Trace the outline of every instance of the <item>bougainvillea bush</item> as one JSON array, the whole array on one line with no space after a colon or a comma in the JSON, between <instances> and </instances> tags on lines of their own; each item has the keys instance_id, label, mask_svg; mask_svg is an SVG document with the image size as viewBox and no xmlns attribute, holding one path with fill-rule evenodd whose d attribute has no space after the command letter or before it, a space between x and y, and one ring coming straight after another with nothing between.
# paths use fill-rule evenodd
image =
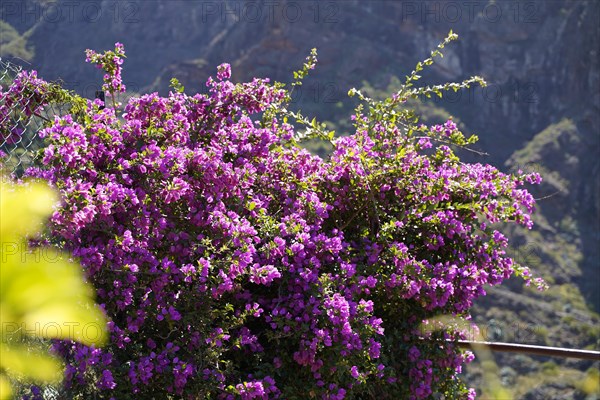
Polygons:
<instances>
[{"instance_id":1,"label":"bougainvillea bush","mask_svg":"<svg viewBox=\"0 0 600 400\"><path fill-rule=\"evenodd\" d=\"M451 120L442 125L424 126L403 105L408 98L435 94L484 82L476 77L461 83L415 88L419 71L440 56L440 49L457 35L451 34L408 78L402 90L380 103L353 89L350 94L362 100L352 117L356 132L336 138L319 123L287 109L291 96L282 84L263 79L233 84L229 65L223 64L207 82L208 94L187 95L176 80L168 97L149 94L130 99L126 105L77 100L78 110L55 120L39 134L47 141L42 167L29 170L29 175L49 180L63 195L63 204L51 218L52 241L79 257L107 315L112 342L101 350L72 342L57 342L55 348L67 361L64 395L69 398L244 399L364 399L368 398L423 399L442 394L449 398L473 398L476 394L457 378L463 364L474 356L458 348L457 341L468 333L451 324L428 330L426 322L444 314L468 320L473 299L485 294L484 285L497 285L515 273L531 281L527 268L516 265L506 254L507 240L496 228L499 222L514 222L530 227L534 200L522 185L539 181L539 175L506 175L489 165L462 163L451 149L471 145L477 138L466 138ZM115 50L100 54L88 50L88 60L105 69L105 88L109 98L125 89L120 78L123 49L118 43ZM326 159L313 156L299 145L304 138L331 140L334 152ZM291 85L295 87L317 62L313 51Z\"/></svg>"}]
</instances>

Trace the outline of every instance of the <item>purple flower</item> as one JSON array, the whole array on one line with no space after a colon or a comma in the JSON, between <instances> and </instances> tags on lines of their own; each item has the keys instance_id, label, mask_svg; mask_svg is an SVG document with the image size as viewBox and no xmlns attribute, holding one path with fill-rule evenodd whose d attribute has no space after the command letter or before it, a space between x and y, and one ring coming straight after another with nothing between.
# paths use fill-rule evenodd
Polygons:
<instances>
[{"instance_id":1,"label":"purple flower","mask_svg":"<svg viewBox=\"0 0 600 400\"><path fill-rule=\"evenodd\" d=\"M229 79L231 76L231 68L229 64L228 63L224 63L218 66L218 68L217 79L222 80Z\"/></svg>"},{"instance_id":2,"label":"purple flower","mask_svg":"<svg viewBox=\"0 0 600 400\"><path fill-rule=\"evenodd\" d=\"M110 370L105 369L102 372L101 378L98 383L98 387L101 389L113 389L116 387L116 383L114 381L113 376Z\"/></svg>"},{"instance_id":3,"label":"purple flower","mask_svg":"<svg viewBox=\"0 0 600 400\"><path fill-rule=\"evenodd\" d=\"M411 362L413 362L417 361L421 354L419 350L416 346L412 346L409 351L408 353L408 357Z\"/></svg>"}]
</instances>

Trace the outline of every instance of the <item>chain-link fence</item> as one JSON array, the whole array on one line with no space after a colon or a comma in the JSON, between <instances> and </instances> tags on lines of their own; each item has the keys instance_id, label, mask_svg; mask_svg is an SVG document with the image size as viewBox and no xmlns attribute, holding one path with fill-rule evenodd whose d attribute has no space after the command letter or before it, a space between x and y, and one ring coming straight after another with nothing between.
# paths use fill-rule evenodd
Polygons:
<instances>
[{"instance_id":1,"label":"chain-link fence","mask_svg":"<svg viewBox=\"0 0 600 400\"><path fill-rule=\"evenodd\" d=\"M40 111L38 115L26 115L21 108L25 106L33 105L32 102L40 102L40 98L34 99L32 94L21 93L16 102L19 106L0 114L0 126L5 129L0 129L0 150L7 155L2 162L2 172L20 177L28 167L34 164L44 146L44 141L38 136L38 132L44 127L45 120L52 119L54 115L63 115L68 106L54 103L46 105ZM0 107L5 106L6 92L18 74L22 71L22 67L0 57Z\"/></svg>"}]
</instances>

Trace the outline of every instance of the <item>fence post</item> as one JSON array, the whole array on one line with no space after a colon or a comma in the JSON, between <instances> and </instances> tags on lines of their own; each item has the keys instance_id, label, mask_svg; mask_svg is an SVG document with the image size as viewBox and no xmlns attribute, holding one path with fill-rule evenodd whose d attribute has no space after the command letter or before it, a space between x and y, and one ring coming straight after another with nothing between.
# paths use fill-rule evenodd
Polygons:
<instances>
[{"instance_id":1,"label":"fence post","mask_svg":"<svg viewBox=\"0 0 600 400\"><path fill-rule=\"evenodd\" d=\"M100 110L104 109L105 107L104 102L105 104L105 95L104 91L100 90L95 92L95 98L98 99L102 100L103 104L100 108Z\"/></svg>"}]
</instances>

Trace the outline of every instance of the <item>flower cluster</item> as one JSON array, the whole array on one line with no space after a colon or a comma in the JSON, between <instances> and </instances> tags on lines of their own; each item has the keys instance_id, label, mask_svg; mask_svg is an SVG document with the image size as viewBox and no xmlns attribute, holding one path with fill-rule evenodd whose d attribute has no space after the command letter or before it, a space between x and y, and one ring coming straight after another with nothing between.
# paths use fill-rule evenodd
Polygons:
<instances>
[{"instance_id":1,"label":"flower cluster","mask_svg":"<svg viewBox=\"0 0 600 400\"><path fill-rule=\"evenodd\" d=\"M105 71L105 74L103 78L104 82L102 89L112 94L119 92L124 93L127 87L123 84L121 75L122 71L123 58L125 57L125 52L123 44L119 43L115 43L115 47L114 51L107 51L101 54L89 49L86 50L86 62L95 64L97 68Z\"/></svg>"},{"instance_id":2,"label":"flower cluster","mask_svg":"<svg viewBox=\"0 0 600 400\"><path fill-rule=\"evenodd\" d=\"M124 398L130 395L187 398L313 398L336 399L364 397L426 399L436 393L451 398L474 398L474 394L456 376L473 355L458 348L455 341L466 336L460 329L448 326L426 332L421 326L442 313L467 318L474 299L485 294L484 285L498 285L516 270L512 260L506 254L507 240L492 224L509 220L530 227L534 200L521 185L538 177L506 175L488 165L461 163L445 142L463 144L464 138L452 121L435 127L410 126L384 104L373 104L367 116L358 108L354 116L356 133L333 140L334 151L326 161L295 145L295 128L286 121L287 91L263 78L240 84L230 82L230 66L220 65L216 79L208 78L208 94L189 95L176 91L163 98L154 93L130 99L120 120L114 108L102 108L98 101L88 101L84 118L60 117L40 133L48 142L41 168L32 168L28 174L47 179L62 193L63 205L51 218L53 240L79 257L108 317L112 343L101 350L66 341L54 345L67 361L66 390L73 394ZM88 52L88 58L103 65L107 62ZM109 79L115 77L121 69L108 69Z\"/></svg>"},{"instance_id":3,"label":"flower cluster","mask_svg":"<svg viewBox=\"0 0 600 400\"><path fill-rule=\"evenodd\" d=\"M0 143L7 143L11 144L19 141L24 131L24 126L23 122L33 115L39 113L42 109L46 101L45 97L48 91L49 84L37 77L37 71L22 71L17 74L12 83L6 90L0 84Z\"/></svg>"}]
</instances>

